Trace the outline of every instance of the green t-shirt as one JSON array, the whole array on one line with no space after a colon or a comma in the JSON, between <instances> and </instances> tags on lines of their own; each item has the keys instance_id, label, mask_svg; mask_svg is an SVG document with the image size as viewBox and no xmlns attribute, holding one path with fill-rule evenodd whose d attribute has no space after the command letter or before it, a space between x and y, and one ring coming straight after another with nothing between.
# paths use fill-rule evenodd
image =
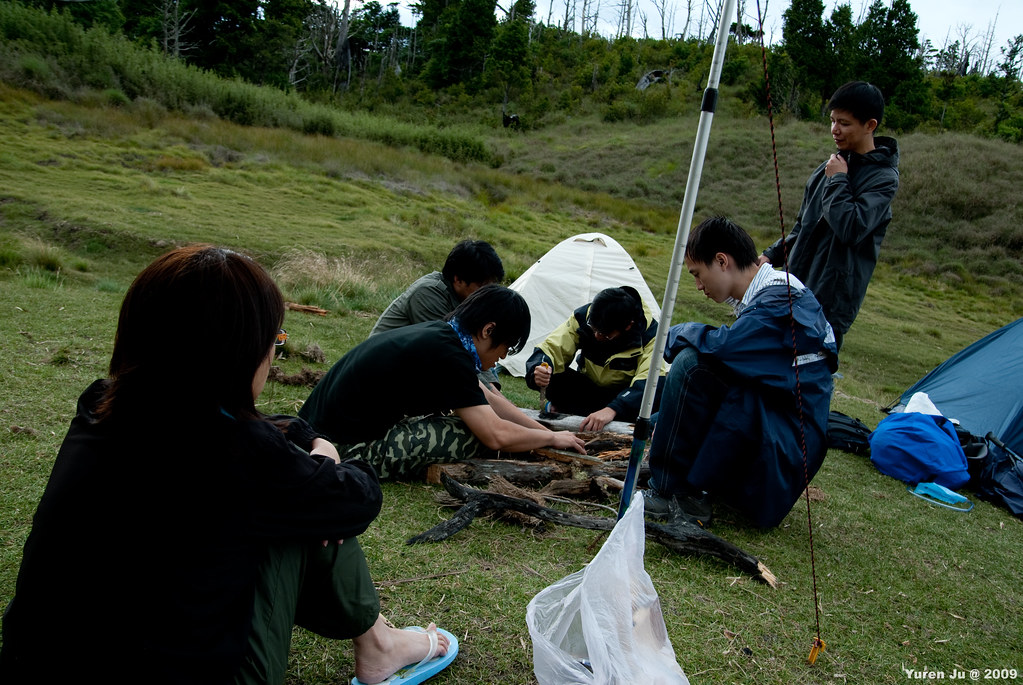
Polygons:
<instances>
[{"instance_id":1,"label":"green t-shirt","mask_svg":"<svg viewBox=\"0 0 1023 685\"><path fill-rule=\"evenodd\" d=\"M390 304L381 315L371 331L370 336L386 331L428 321L442 320L460 304L454 291L440 272L435 271L420 278L416 281Z\"/></svg>"}]
</instances>

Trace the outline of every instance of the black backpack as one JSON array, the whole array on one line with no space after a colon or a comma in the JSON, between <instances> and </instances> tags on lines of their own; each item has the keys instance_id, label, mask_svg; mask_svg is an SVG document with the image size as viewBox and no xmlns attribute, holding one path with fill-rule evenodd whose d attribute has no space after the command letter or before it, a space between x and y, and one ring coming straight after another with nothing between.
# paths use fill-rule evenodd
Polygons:
<instances>
[{"instance_id":1,"label":"black backpack","mask_svg":"<svg viewBox=\"0 0 1023 685\"><path fill-rule=\"evenodd\" d=\"M857 454L866 454L870 452L869 438L871 431L862 421L839 412L831 410L829 414L827 430L827 442L829 447Z\"/></svg>"},{"instance_id":2,"label":"black backpack","mask_svg":"<svg viewBox=\"0 0 1023 685\"><path fill-rule=\"evenodd\" d=\"M968 464L976 463L969 485L973 489L984 499L996 505L1005 507L1017 518L1023 519L1023 458L1008 447L992 433L988 433L986 437L981 439L986 447L973 461L968 457Z\"/></svg>"}]
</instances>

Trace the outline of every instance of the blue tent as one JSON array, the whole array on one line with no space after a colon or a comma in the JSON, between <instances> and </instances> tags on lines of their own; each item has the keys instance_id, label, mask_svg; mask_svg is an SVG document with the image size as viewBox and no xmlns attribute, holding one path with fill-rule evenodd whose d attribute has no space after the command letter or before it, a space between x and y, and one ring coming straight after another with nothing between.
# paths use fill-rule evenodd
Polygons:
<instances>
[{"instance_id":1,"label":"blue tent","mask_svg":"<svg viewBox=\"0 0 1023 685\"><path fill-rule=\"evenodd\" d=\"M982 437L991 432L1017 454L1023 454L1023 317L988 335L955 354L928 373L902 395L897 404L905 406L915 392L925 392L945 417L958 420L961 426L972 434Z\"/></svg>"}]
</instances>

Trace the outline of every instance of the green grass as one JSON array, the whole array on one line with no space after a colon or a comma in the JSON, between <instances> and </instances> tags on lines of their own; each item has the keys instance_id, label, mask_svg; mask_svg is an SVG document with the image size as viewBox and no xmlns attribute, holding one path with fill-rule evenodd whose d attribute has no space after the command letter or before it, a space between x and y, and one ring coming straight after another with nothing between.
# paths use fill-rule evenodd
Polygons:
<instances>
[{"instance_id":1,"label":"green grass","mask_svg":"<svg viewBox=\"0 0 1023 685\"><path fill-rule=\"evenodd\" d=\"M452 244L463 237L485 238L498 248L511 280L565 236L596 230L607 232L629 249L658 299L663 292L689 154L685 119L672 130L586 121L558 137L538 131L509 138L509 171L457 163L375 143L236 125L156 111L144 127L126 107L100 108L48 101L0 85L0 373L5 397L0 404L0 605L11 599L24 538L79 393L107 367L121 295L139 269L171 246L201 239L250 252L273 271L289 299L330 309L327 317L289 312L283 372L325 368L365 337L381 309L420 273L439 267ZM803 503L774 531L749 530L724 513L713 531L761 558L782 582L772 590L711 559L684 557L648 544L645 563L661 599L677 658L694 683L902 683L904 666L922 669L1023 668L1023 630L1017 556L1023 545L1022 522L981 501L967 516L936 509L907 494L903 485L878 473L866 459L832 450L815 482L824 499L813 504L812 523L822 634L828 646L814 668L804 664L816 631L807 520ZM1020 225L1017 195L1006 183L1019 181L1018 148L971 138L920 136L905 140L905 166L892 234L858 320L847 337L833 407L875 426L885 406L928 369L968 343L1023 314L1019 285L1010 272L946 276L970 247L944 246L950 226L970 225L986 243ZM431 683L532 683L531 649L524 616L530 596L589 561L603 538L592 532L552 526L543 532L501 520L480 520L443 544L409 547L403 542L452 514L433 500L438 488L416 483L385 484L385 510L362 539L387 613L398 625L433 620L460 635L463 651L455 665ZM720 118L714 123L712 159L705 171L696 218L720 210L752 228L761 247L777 232L772 172L754 120ZM352 677L350 648L298 630L293 647L290 683L335 683ZM822 151L820 127L783 126L787 216L794 216L802 181ZM704 299L685 277L674 318L727 323L727 310ZM295 412L309 391L270 382L260 402L267 412ZM537 405L521 379L508 379L506 393L522 406ZM326 364L312 363L297 353L313 342L325 350ZM678 142L637 145L652 133ZM641 179L652 190L642 197L628 190ZM1020 261L1011 239L1003 246L1006 259ZM202 345L183 344L183 354L202 354ZM948 198L965 197L957 211Z\"/></svg>"}]
</instances>

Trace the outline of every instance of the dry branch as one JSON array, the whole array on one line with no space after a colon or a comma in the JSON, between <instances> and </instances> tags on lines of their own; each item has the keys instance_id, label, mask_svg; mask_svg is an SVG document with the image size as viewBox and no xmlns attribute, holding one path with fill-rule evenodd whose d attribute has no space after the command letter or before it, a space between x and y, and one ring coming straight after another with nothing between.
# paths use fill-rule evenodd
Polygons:
<instances>
[{"instance_id":1,"label":"dry branch","mask_svg":"<svg viewBox=\"0 0 1023 685\"><path fill-rule=\"evenodd\" d=\"M499 477L520 486L543 487L550 485L560 491L552 494L582 494L587 492L597 494L604 491L608 485L603 479L625 480L628 465L627 461L606 462L602 460L585 461L581 459L561 461L550 460L540 461L531 461L504 459L473 459L457 462L430 465L427 470L426 481L431 484L441 484L441 474L446 474L456 481L475 486L486 486L495 478ZM647 482L650 468L644 463L640 468L637 483L641 485Z\"/></svg>"},{"instance_id":2,"label":"dry branch","mask_svg":"<svg viewBox=\"0 0 1023 685\"><path fill-rule=\"evenodd\" d=\"M469 526L474 518L489 511L516 511L547 522L593 530L611 531L616 523L614 518L595 517L569 514L523 499L466 487L443 473L440 477L445 489L463 505L450 519L408 540L407 544L442 541ZM646 521L646 536L681 554L712 556L732 565L755 578L773 587L777 587L777 579L759 560L732 544L708 532L696 524L686 521L675 505L670 522L664 525Z\"/></svg>"},{"instance_id":3,"label":"dry branch","mask_svg":"<svg viewBox=\"0 0 1023 685\"><path fill-rule=\"evenodd\" d=\"M426 580L436 579L454 575L458 575L467 573L469 569L461 570L424 575L415 577L397 579L393 580L375 581L374 586L378 589L408 583L417 583Z\"/></svg>"},{"instance_id":4,"label":"dry branch","mask_svg":"<svg viewBox=\"0 0 1023 685\"><path fill-rule=\"evenodd\" d=\"M316 314L322 316L327 316L328 310L318 307L310 305L306 305L290 302L286 302L285 305L286 309L306 313Z\"/></svg>"}]
</instances>

